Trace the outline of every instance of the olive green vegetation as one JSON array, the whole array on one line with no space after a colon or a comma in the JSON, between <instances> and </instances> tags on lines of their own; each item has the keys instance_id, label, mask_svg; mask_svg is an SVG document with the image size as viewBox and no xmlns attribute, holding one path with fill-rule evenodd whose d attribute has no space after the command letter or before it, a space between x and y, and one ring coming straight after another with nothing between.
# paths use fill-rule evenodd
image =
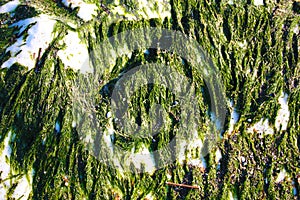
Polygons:
<instances>
[{"instance_id":1,"label":"olive green vegetation","mask_svg":"<svg viewBox=\"0 0 300 200\"><path fill-rule=\"evenodd\" d=\"M1 14L1 64L10 56L5 50L17 35L17 30L9 27L14 21L36 15L41 12L55 15L60 22L54 30L59 33L57 38L42 57L36 68L28 71L25 67L15 64L8 69L0 69L0 142L11 131L16 135L11 141L12 152L10 165L22 175L33 168L35 171L30 198L35 199L112 199L145 199L149 193L155 199L229 199L229 191L239 199L298 199L300 190L298 179L300 172L299 101L300 97L299 80L300 73L299 60L299 35L292 31L300 22L300 14L296 4L291 1L279 3L267 2L266 6L254 6L252 1L245 1L232 5L218 1L213 2L189 0L183 1L171 0L171 18L130 21L125 19L112 23L106 12L99 13L98 19L85 23L76 17L76 10L67 9L55 1L47 0L16 8L27 10L27 16L10 17L6 14ZM70 68L66 68L56 54L57 50L61 47L58 43L70 28L65 22L69 21L80 25L77 30L90 50L97 51L102 40L121 32L138 27L162 27L167 29L180 31L196 39L209 55L220 72L227 99L232 99L240 114L240 118L231 134L225 131L222 140L218 141L217 146L223 154L219 164L215 163L215 146L205 158L207 165L205 171L197 167L176 162L158 170L154 174L142 173L122 173L102 163L86 151L76 128L72 128L72 92L71 87L78 74ZM116 64L112 67L103 69L98 97L97 116L101 127L105 127L108 123L106 116L110 106L108 102L113 87L121 72L126 71L143 63L171 63L170 66L187 76L196 87L197 100L201 113L198 135L205 134L208 120L205 114L209 106L200 88L206 88L203 79L188 63L183 64L178 56L152 49L148 56L141 50L134 51L131 56L124 55L116 59ZM132 98L132 103L129 111L136 120L142 118L149 121L149 106L160 103L166 109L177 99L170 91L157 85L148 85L139 89ZM173 106L166 117L167 127L158 134L154 141L146 137L130 138L130 134L116 128L114 143L126 149L143 144L153 150L166 145L176 132L180 109ZM279 106L278 99L282 91L287 92L290 114L287 131L276 131L274 124ZM249 133L246 129L262 118L268 118L275 134L261 137L256 133ZM196 185L200 186L199 190L172 187L165 185L166 181ZM274 183L281 169L285 169L289 176L280 183ZM61 131L55 129L55 123L60 123ZM230 113L228 113L225 129L228 128ZM299 192L294 197L293 186ZM68 176L68 185L65 184L64 176ZM172 175L171 179L167 179L167 174ZM242 155L247 162L241 161ZM93 32L97 38L92 37ZM98 62L95 58L94 65Z\"/></svg>"}]
</instances>

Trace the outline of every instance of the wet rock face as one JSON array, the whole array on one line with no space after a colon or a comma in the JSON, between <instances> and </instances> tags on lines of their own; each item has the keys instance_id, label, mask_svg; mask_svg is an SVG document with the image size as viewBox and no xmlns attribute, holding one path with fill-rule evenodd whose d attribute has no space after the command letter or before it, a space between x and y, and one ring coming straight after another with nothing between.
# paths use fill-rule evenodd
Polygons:
<instances>
[{"instance_id":1,"label":"wet rock face","mask_svg":"<svg viewBox=\"0 0 300 200\"><path fill-rule=\"evenodd\" d=\"M253 4L244 2L212 3L192 1L122 1L118 2L78 1L50 1L21 3L16 7L10 6L0 7L0 14L2 40L0 47L0 198L43 199L205 199L299 199L300 156L299 121L299 46L299 16L297 10L298 3L291 1L285 4L257 1ZM206 54L181 55L182 49L193 49L194 45L169 45L170 41L178 41L179 36L166 40L161 32L156 32L147 39L150 32L123 38L114 36L123 32L148 27L178 31L202 47ZM224 123L219 123L220 115L212 109L221 102L225 112ZM115 111L124 107L127 102L125 121ZM213 84L221 83L221 96L211 90ZM185 84L193 88L192 101L186 100L187 88ZM129 87L121 87L122 80L135 82ZM199 71L194 61L198 58L204 67ZM139 66L152 70L136 73ZM206 66L215 66L216 76L212 76L211 68ZM148 83L149 77L161 81ZM151 48L139 48L150 43ZM199 189L190 188L185 185L192 185ZM176 51L165 50L173 47ZM157 68L162 65L166 68Z\"/></svg>"}]
</instances>

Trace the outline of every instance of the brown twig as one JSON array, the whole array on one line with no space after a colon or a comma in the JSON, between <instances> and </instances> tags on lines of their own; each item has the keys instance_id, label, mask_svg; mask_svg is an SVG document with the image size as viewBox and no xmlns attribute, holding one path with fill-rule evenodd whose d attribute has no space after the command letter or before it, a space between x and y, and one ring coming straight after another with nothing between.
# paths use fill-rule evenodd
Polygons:
<instances>
[{"instance_id":1,"label":"brown twig","mask_svg":"<svg viewBox=\"0 0 300 200\"><path fill-rule=\"evenodd\" d=\"M38 55L37 60L36 58L35 68L35 72L39 72L40 68L40 65L41 51L43 49L39 48Z\"/></svg>"},{"instance_id":2,"label":"brown twig","mask_svg":"<svg viewBox=\"0 0 300 200\"><path fill-rule=\"evenodd\" d=\"M189 188L196 189L200 189L200 187L199 186L195 186L183 184L179 184L170 182L166 182L167 185L175 186Z\"/></svg>"}]
</instances>

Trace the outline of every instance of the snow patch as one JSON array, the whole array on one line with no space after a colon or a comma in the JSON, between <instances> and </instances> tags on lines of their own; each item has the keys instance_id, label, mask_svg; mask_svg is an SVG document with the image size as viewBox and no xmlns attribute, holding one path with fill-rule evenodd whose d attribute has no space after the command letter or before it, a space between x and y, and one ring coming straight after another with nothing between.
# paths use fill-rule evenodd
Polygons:
<instances>
[{"instance_id":1,"label":"snow patch","mask_svg":"<svg viewBox=\"0 0 300 200\"><path fill-rule=\"evenodd\" d=\"M200 137L199 139L198 133L195 129L192 134L189 141L186 141L186 139L180 139L177 141L176 142L177 152L177 156L176 154L179 163L182 164L185 162L189 165L206 168L207 166L207 164L202 154L201 155L201 151L203 147L203 143L201 139Z\"/></svg>"},{"instance_id":2,"label":"snow patch","mask_svg":"<svg viewBox=\"0 0 300 200\"><path fill-rule=\"evenodd\" d=\"M17 186L14 191L12 195L12 198L24 200L27 200L31 192L32 188L32 175L28 176L24 175L19 180L17 184Z\"/></svg>"},{"instance_id":3,"label":"snow patch","mask_svg":"<svg viewBox=\"0 0 300 200\"><path fill-rule=\"evenodd\" d=\"M210 115L210 119L212 123L213 125L214 123L215 128L219 131L221 132L222 129L220 119L215 116L217 115L213 112L211 112ZM220 135L221 140L223 138L221 134ZM204 72L205 74L205 71Z\"/></svg>"},{"instance_id":4,"label":"snow patch","mask_svg":"<svg viewBox=\"0 0 300 200\"><path fill-rule=\"evenodd\" d=\"M277 183L279 183L283 181L287 174L285 169L281 170L277 177L278 178L274 181Z\"/></svg>"},{"instance_id":5,"label":"snow patch","mask_svg":"<svg viewBox=\"0 0 300 200\"><path fill-rule=\"evenodd\" d=\"M145 172L152 174L156 171L155 159L153 153L150 152L149 149L144 146L142 146L142 147L138 153L135 153L133 147L132 152L128 160L129 163L128 164L131 162L134 163L134 164L136 168L137 169L141 170L141 165L144 164L145 169L144 167Z\"/></svg>"},{"instance_id":6,"label":"snow patch","mask_svg":"<svg viewBox=\"0 0 300 200\"><path fill-rule=\"evenodd\" d=\"M0 170L2 171L1 175L1 179L3 180L8 177L8 175L10 171L10 165L9 161L12 151L12 150L9 143L11 138L12 133L10 131L4 140L3 145L4 143L4 148L1 154L0 159Z\"/></svg>"},{"instance_id":7,"label":"snow patch","mask_svg":"<svg viewBox=\"0 0 300 200\"><path fill-rule=\"evenodd\" d=\"M120 2L116 1L114 2L116 6L111 9L111 13L117 16L123 16L129 20L136 20L140 17L144 19L161 18L159 19L170 18L171 16L171 7L169 1L163 0L150 1L144 0L140 0L142 1L134 1L133 3L132 10L129 11L127 7L122 5L121 7Z\"/></svg>"},{"instance_id":8,"label":"snow patch","mask_svg":"<svg viewBox=\"0 0 300 200\"><path fill-rule=\"evenodd\" d=\"M12 150L9 143L11 138L11 131L10 131L4 140L3 144L4 146L4 148L1 153L0 158L0 169L1 173L0 175L0 179L5 181L0 183L0 199L6 199L6 195L8 190L10 186L10 181L8 180L11 168L10 165L10 158L12 151Z\"/></svg>"},{"instance_id":9,"label":"snow patch","mask_svg":"<svg viewBox=\"0 0 300 200\"><path fill-rule=\"evenodd\" d=\"M43 137L42 144L43 145L45 145L46 141L46 136L44 139Z\"/></svg>"},{"instance_id":10,"label":"snow patch","mask_svg":"<svg viewBox=\"0 0 300 200\"><path fill-rule=\"evenodd\" d=\"M55 128L56 132L60 132L61 129L60 124L58 121L55 123Z\"/></svg>"},{"instance_id":11,"label":"snow patch","mask_svg":"<svg viewBox=\"0 0 300 200\"><path fill-rule=\"evenodd\" d=\"M220 149L217 149L215 157L215 162L218 163L220 162L218 161L220 161L222 157L222 153L221 153Z\"/></svg>"},{"instance_id":12,"label":"snow patch","mask_svg":"<svg viewBox=\"0 0 300 200\"><path fill-rule=\"evenodd\" d=\"M229 124L229 128L228 133L231 134L233 130L234 126L238 121L240 116L239 117L239 113L238 113L236 108L233 107L233 103L234 105L233 101L230 101L230 105L231 109L232 110Z\"/></svg>"},{"instance_id":13,"label":"snow patch","mask_svg":"<svg viewBox=\"0 0 300 200\"><path fill-rule=\"evenodd\" d=\"M254 0L254 5L258 6L263 5L264 5L264 4L263 0Z\"/></svg>"},{"instance_id":14,"label":"snow patch","mask_svg":"<svg viewBox=\"0 0 300 200\"><path fill-rule=\"evenodd\" d=\"M255 133L259 133L263 135L264 134L273 134L274 132L274 131L269 125L268 119L266 119L262 118L262 119L251 127L247 129L249 131L247 132Z\"/></svg>"},{"instance_id":15,"label":"snow patch","mask_svg":"<svg viewBox=\"0 0 300 200\"><path fill-rule=\"evenodd\" d=\"M293 195L296 196L297 196L298 192L295 184L295 181L292 181L293 191Z\"/></svg>"},{"instance_id":16,"label":"snow patch","mask_svg":"<svg viewBox=\"0 0 300 200\"><path fill-rule=\"evenodd\" d=\"M82 73L91 72L91 67L90 63L88 50L86 45L82 43L82 42L79 37L77 32L72 31L68 31L67 35L65 36L63 40L59 41L66 45L66 49L62 49L57 52L58 57L61 59L65 66L70 67L76 70L80 69Z\"/></svg>"},{"instance_id":17,"label":"snow patch","mask_svg":"<svg viewBox=\"0 0 300 200\"><path fill-rule=\"evenodd\" d=\"M233 0L229 0L228 3L228 4L233 5L234 4Z\"/></svg>"},{"instance_id":18,"label":"snow patch","mask_svg":"<svg viewBox=\"0 0 300 200\"><path fill-rule=\"evenodd\" d=\"M230 190L228 194L228 199L231 200L238 200L238 199L235 193L232 193Z\"/></svg>"},{"instance_id":19,"label":"snow patch","mask_svg":"<svg viewBox=\"0 0 300 200\"><path fill-rule=\"evenodd\" d=\"M288 95L286 93L282 93L278 100L278 101L280 105L280 109L278 111L277 116L275 120L275 127L277 131L279 131L281 126L281 130L286 130L287 128L288 123L290 114L288 106Z\"/></svg>"},{"instance_id":20,"label":"snow patch","mask_svg":"<svg viewBox=\"0 0 300 200\"><path fill-rule=\"evenodd\" d=\"M86 3L81 0L62 0L62 2L66 7L70 7L69 6L73 9L77 7L79 7L79 9L77 15L79 17L85 21L89 21L94 18L92 17L96 15L97 15L97 6L94 4L90 4Z\"/></svg>"},{"instance_id":21,"label":"snow patch","mask_svg":"<svg viewBox=\"0 0 300 200\"><path fill-rule=\"evenodd\" d=\"M0 7L0 13L3 14L1 13L6 13L14 11L19 4L20 4L19 0L15 0L11 1L5 4Z\"/></svg>"},{"instance_id":22,"label":"snow patch","mask_svg":"<svg viewBox=\"0 0 300 200\"><path fill-rule=\"evenodd\" d=\"M77 124L76 123L75 121L72 121L72 128L75 128Z\"/></svg>"},{"instance_id":23,"label":"snow patch","mask_svg":"<svg viewBox=\"0 0 300 200\"><path fill-rule=\"evenodd\" d=\"M199 138L198 134L199 133L195 130L191 136L191 138L188 142L185 148L180 146L182 148L187 152L186 156L187 164L194 166L206 168L207 166L207 164L204 158L204 155L201 154L201 151L203 147L203 143L201 139ZM196 157L192 155L201 155Z\"/></svg>"},{"instance_id":24,"label":"snow patch","mask_svg":"<svg viewBox=\"0 0 300 200\"><path fill-rule=\"evenodd\" d=\"M26 66L30 69L34 68L39 53L39 49L41 49L40 55L42 55L48 47L50 43L53 39L52 31L56 22L55 20L50 19L50 17L46 15L40 15L40 16L19 21L13 24L12 27L20 27L20 34L30 25L34 25L28 30L28 35L25 39L23 33L14 44L7 48L6 51L11 53L11 57L1 65L2 68L9 67L15 63L18 63L22 65Z\"/></svg>"},{"instance_id":25,"label":"snow patch","mask_svg":"<svg viewBox=\"0 0 300 200\"><path fill-rule=\"evenodd\" d=\"M299 25L298 24L294 27L293 31L295 34L299 34Z\"/></svg>"},{"instance_id":26,"label":"snow patch","mask_svg":"<svg viewBox=\"0 0 300 200\"><path fill-rule=\"evenodd\" d=\"M150 193L145 196L145 200L147 199L148 200L153 200L154 198L152 193Z\"/></svg>"},{"instance_id":27,"label":"snow patch","mask_svg":"<svg viewBox=\"0 0 300 200\"><path fill-rule=\"evenodd\" d=\"M93 4L83 4L80 8L77 14L78 18L79 17L85 21L89 21L92 19L94 18L92 17L97 15L96 9L97 11L97 6Z\"/></svg>"},{"instance_id":28,"label":"snow patch","mask_svg":"<svg viewBox=\"0 0 300 200\"><path fill-rule=\"evenodd\" d=\"M107 146L110 150L111 155L113 155L114 151L114 143L113 145L114 132L112 119L109 120L109 125L108 125L106 130L103 135L103 138Z\"/></svg>"},{"instance_id":29,"label":"snow patch","mask_svg":"<svg viewBox=\"0 0 300 200\"><path fill-rule=\"evenodd\" d=\"M247 45L247 41L245 39L243 42L239 42L236 44L238 44L240 48L245 49L246 49Z\"/></svg>"},{"instance_id":30,"label":"snow patch","mask_svg":"<svg viewBox=\"0 0 300 200\"><path fill-rule=\"evenodd\" d=\"M185 156L185 152L187 144L186 141L182 140L184 141L179 141L178 143L180 144L176 145L176 146L180 147L177 149L177 158L179 163L183 164L186 159Z\"/></svg>"},{"instance_id":31,"label":"snow patch","mask_svg":"<svg viewBox=\"0 0 300 200\"><path fill-rule=\"evenodd\" d=\"M107 118L111 118L112 114L110 111L108 112L107 112L106 116Z\"/></svg>"},{"instance_id":32,"label":"snow patch","mask_svg":"<svg viewBox=\"0 0 300 200\"><path fill-rule=\"evenodd\" d=\"M76 121L72 121L72 128L75 128L77 126Z\"/></svg>"}]
</instances>

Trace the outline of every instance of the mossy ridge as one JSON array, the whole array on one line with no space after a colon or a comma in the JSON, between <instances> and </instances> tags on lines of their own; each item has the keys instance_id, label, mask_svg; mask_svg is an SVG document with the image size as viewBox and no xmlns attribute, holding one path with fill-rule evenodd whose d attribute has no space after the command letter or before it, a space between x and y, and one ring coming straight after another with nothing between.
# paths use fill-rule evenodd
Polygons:
<instances>
[{"instance_id":1,"label":"mossy ridge","mask_svg":"<svg viewBox=\"0 0 300 200\"><path fill-rule=\"evenodd\" d=\"M295 182L298 192L300 187L295 178L299 172L299 147L293 142L297 139L299 145L298 130L299 121L297 101L299 100L299 87L290 85L289 79L299 77L299 62L294 58L286 55L295 55L295 48L286 48L283 55L281 50L288 44L292 44L295 40L291 29L281 29L281 24L286 24L285 18L273 16L273 24L268 21L271 14L266 11L261 11L255 7L249 5L248 12L243 12L248 18L248 24L239 29L238 33L244 33L243 28L252 27L254 20L260 19L266 28L261 31L259 25L248 33L256 33L257 41L253 41L254 36L246 35L236 39L241 42L246 37L255 50L249 49L245 52L244 62L241 47L227 40L224 32L214 30L215 24L220 24L213 20L210 16L225 16L209 8L209 5L200 3L190 9L195 12L200 10L199 15L199 20L195 20L193 25L198 32L202 32L205 37L196 37L200 43L209 51L214 61L220 69L225 83L227 96L233 98L238 104L241 117L234 134L227 137L225 132L226 139L218 145L224 155L220 163L221 169L217 170L213 162L213 152L206 158L210 163L206 174L201 173L198 169L192 168L194 183L201 186L201 191L190 191L185 198L228 198L227 191L235 191L239 198L251 198L258 199L267 197L271 199L284 195L287 199L293 199L291 181L285 181L281 184L273 183L278 173L277 168L285 168ZM50 140L46 141L46 150L40 150L50 153L43 158L39 155L35 162L35 169L40 169L36 174L34 184L39 185L33 193L33 198L78 198L86 196L99 199L112 197L118 194L124 198L145 196L149 192L156 191L155 198L174 198L181 193L165 187L166 174L168 170L160 170L151 178L147 175L133 177L125 174L125 178L108 170L91 157L84 153L76 137L76 131L66 127L71 127L70 114L49 113L49 118L42 119L45 123L45 134L49 135ZM261 140L255 135L247 133L246 129L249 123L245 119L250 118L258 120L269 113L276 113L277 108L276 101L281 90L290 91L289 100L291 115L287 132L280 132ZM66 104L65 95L69 93L64 88L63 82L69 79L65 76L60 77L56 75L54 79L57 84L50 89L53 96L49 101L47 96L42 97L51 105L56 102L51 108L59 108ZM176 165L172 171L174 182L182 182L185 173L191 170L186 166ZM48 86L29 79L30 84L24 85L24 90L37 91L39 87L49 90ZM56 119L64 119L66 123L60 122L62 127L61 136L57 138L53 132ZM249 79L242 71L248 68L258 70L257 76L251 75ZM267 97L260 94L263 81L268 88L263 90L267 94L274 93L275 97ZM65 187L61 175L68 174L71 187ZM245 168L239 162L239 155L243 155L249 163ZM63 70L62 64L58 61L58 71L62 74L73 72ZM7 116L0 119L3 123L1 130L6 130ZM27 108L30 115L35 112L36 106ZM298 16L285 16L294 23ZM239 8L233 8L237 15L244 11ZM48 168L54 166L52 170L44 174L43 168ZM265 80L268 73L274 74L269 80ZM25 91L21 99L30 98ZM44 102L35 97L33 98L43 106ZM287 39L281 40L284 34L290 35ZM279 74L284 66L284 78ZM255 102L259 101L266 102L261 106ZM72 145L69 138L71 134L74 139ZM49 76L49 73L41 74L43 78ZM182 16L181 12L177 11L175 16ZM228 23L234 23L234 18L230 18ZM260 77L261 82L255 82L256 77ZM213 43L216 47L212 49L209 44ZM238 63L242 63L243 68L238 68ZM56 92L60 94L58 98L54 98ZM63 190L58 190L55 186L63 187ZM264 182L265 178L269 180L269 185ZM33 156L37 149L31 149ZM253 13L257 16L249 20ZM107 174L112 180L107 182ZM143 185L134 185L141 181ZM213 11L214 15L205 14ZM226 8L220 8L222 13ZM71 152L66 157L65 152ZM27 154L23 157L31 158ZM255 169L252 176L251 169ZM275 55L267 58L266 55ZM246 91L241 94L237 91ZM33 73L27 75L34 77ZM238 22L236 27L241 27ZM270 119L275 119L271 114ZM7 86L5 81L3 88ZM249 91L253 97L249 97ZM31 121L33 125L38 123ZM151 186L145 185L151 182ZM270 36L275 39L269 40ZM252 61L251 57L257 58ZM12 92L17 94L18 90ZM268 83L272 83L271 88ZM224 7L233 7L228 5ZM212 22L211 26L208 22Z\"/></svg>"}]
</instances>

